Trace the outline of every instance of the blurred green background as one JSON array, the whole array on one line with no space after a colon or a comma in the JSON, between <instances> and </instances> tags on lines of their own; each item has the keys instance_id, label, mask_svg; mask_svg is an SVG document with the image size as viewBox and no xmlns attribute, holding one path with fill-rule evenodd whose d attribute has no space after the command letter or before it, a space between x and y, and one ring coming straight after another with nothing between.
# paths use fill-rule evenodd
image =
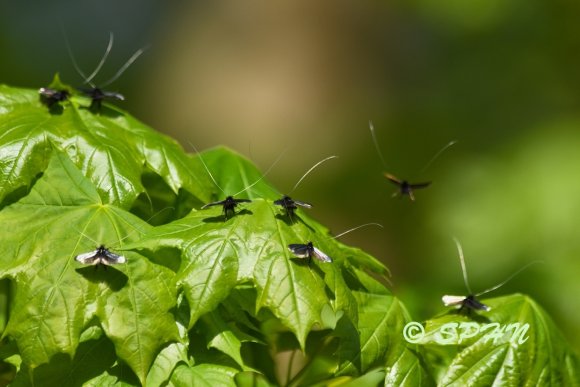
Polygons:
<instances>
[{"instance_id":1,"label":"blurred green background","mask_svg":"<svg viewBox=\"0 0 580 387\"><path fill-rule=\"evenodd\" d=\"M419 322L443 310L441 295L466 293L452 235L463 243L471 286L477 292L497 284L531 260L542 259L544 264L532 266L492 295L525 292L539 301L552 315L569 340L580 349L580 233L580 3L562 0L532 2L523 0L357 1L173 1L9 1L0 3L0 83L35 88L47 85L56 71L73 86L82 83L69 60L60 25L64 27L81 68L90 73L105 50L110 30L116 35L111 57L96 80L107 80L139 47L152 46L110 89L122 92L128 99L119 105L155 128L178 139L190 151L189 141L201 150L222 143L248 156L265 171L284 149L289 149L267 178L285 193L311 165L330 154L340 155L314 172L292 195L316 205L310 214L336 232L373 220L385 224L385 229L362 229L342 238L345 242L362 247L382 260L392 271L393 288ZM434 180L433 186L416 193L417 201L390 198L395 188L382 177L384 170L410 180ZM372 119L387 166L383 166L374 148L367 126ZM453 139L459 141L422 173L423 166L441 147Z\"/></svg>"}]
</instances>

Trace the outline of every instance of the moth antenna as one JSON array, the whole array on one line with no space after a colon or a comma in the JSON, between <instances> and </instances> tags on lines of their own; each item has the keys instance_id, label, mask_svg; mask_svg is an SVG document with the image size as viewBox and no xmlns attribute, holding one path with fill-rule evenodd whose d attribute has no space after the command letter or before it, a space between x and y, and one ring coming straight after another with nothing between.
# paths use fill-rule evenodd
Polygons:
<instances>
[{"instance_id":1,"label":"moth antenna","mask_svg":"<svg viewBox=\"0 0 580 387\"><path fill-rule=\"evenodd\" d=\"M310 173L316 168L320 165L328 160L336 158L338 158L338 156L332 155L318 162L307 171L298 181L294 186L290 192L291 193L295 190L308 174Z\"/></svg>"},{"instance_id":2,"label":"moth antenna","mask_svg":"<svg viewBox=\"0 0 580 387\"><path fill-rule=\"evenodd\" d=\"M175 210L175 207L166 207L158 211L154 214L149 217L146 221L146 223L148 223L154 218L161 214L163 212L167 210Z\"/></svg>"},{"instance_id":3,"label":"moth antenna","mask_svg":"<svg viewBox=\"0 0 580 387\"><path fill-rule=\"evenodd\" d=\"M109 85L115 81L134 63L149 47L150 46L146 46L136 51L127 61L117 72L114 76L105 82L101 87L105 87Z\"/></svg>"},{"instance_id":4,"label":"moth antenna","mask_svg":"<svg viewBox=\"0 0 580 387\"><path fill-rule=\"evenodd\" d=\"M388 169L384 158L379 146L374 127L373 122L369 120L369 127L373 141L374 144L377 152L383 165L383 169Z\"/></svg>"},{"instance_id":5,"label":"moth antenna","mask_svg":"<svg viewBox=\"0 0 580 387\"><path fill-rule=\"evenodd\" d=\"M462 247L458 239L454 237L453 238L453 239L456 245L461 264L464 281L464 283L469 294L472 294L472 292L468 282L468 280L465 262Z\"/></svg>"},{"instance_id":6,"label":"moth antenna","mask_svg":"<svg viewBox=\"0 0 580 387\"><path fill-rule=\"evenodd\" d=\"M61 23L61 28L66 47L68 54L69 57L72 63L75 70L83 79L83 84L88 84L92 87L96 86L91 82L87 80L88 78L80 68L72 51L69 40L63 25Z\"/></svg>"},{"instance_id":7,"label":"moth antenna","mask_svg":"<svg viewBox=\"0 0 580 387\"><path fill-rule=\"evenodd\" d=\"M191 142L189 142L190 146L193 148L203 165L210 177L216 187L220 189L220 190L224 195L228 195L225 192L219 185L211 173L209 169L204 161L202 156L201 155L201 154Z\"/></svg>"},{"instance_id":8,"label":"moth antenna","mask_svg":"<svg viewBox=\"0 0 580 387\"><path fill-rule=\"evenodd\" d=\"M254 186L266 177L267 175L272 169L280 160L288 150L288 146L284 151L280 153L280 154L261 177L253 183L247 187L238 192L231 196L236 196Z\"/></svg>"},{"instance_id":9,"label":"moth antenna","mask_svg":"<svg viewBox=\"0 0 580 387\"><path fill-rule=\"evenodd\" d=\"M336 239L342 236L351 232L359 229L364 227L371 226L377 226L381 228L384 228L382 224L376 223L366 223L347 230L333 237Z\"/></svg>"},{"instance_id":10,"label":"moth antenna","mask_svg":"<svg viewBox=\"0 0 580 387\"><path fill-rule=\"evenodd\" d=\"M78 233L82 236L86 238L92 242L94 243L95 247L99 246L101 244L83 232L75 228Z\"/></svg>"},{"instance_id":11,"label":"moth antenna","mask_svg":"<svg viewBox=\"0 0 580 387\"><path fill-rule=\"evenodd\" d=\"M491 292L499 288L504 285L512 279L517 275L532 265L538 263L544 263L544 262L540 260L537 260L530 262L518 270L505 280L499 284L494 286L475 295L476 296L480 296L487 293Z\"/></svg>"},{"instance_id":12,"label":"moth antenna","mask_svg":"<svg viewBox=\"0 0 580 387\"><path fill-rule=\"evenodd\" d=\"M110 31L109 42L106 49L104 54L99 63L95 69L89 76L85 81L85 83L87 83L91 84L92 79L97 75L106 61L111 50L113 45L114 39L114 34Z\"/></svg>"},{"instance_id":13,"label":"moth antenna","mask_svg":"<svg viewBox=\"0 0 580 387\"><path fill-rule=\"evenodd\" d=\"M426 164L420 172L421 173L425 172L430 165L445 151L452 146L458 142L459 141L453 140L448 143L439 150Z\"/></svg>"}]
</instances>

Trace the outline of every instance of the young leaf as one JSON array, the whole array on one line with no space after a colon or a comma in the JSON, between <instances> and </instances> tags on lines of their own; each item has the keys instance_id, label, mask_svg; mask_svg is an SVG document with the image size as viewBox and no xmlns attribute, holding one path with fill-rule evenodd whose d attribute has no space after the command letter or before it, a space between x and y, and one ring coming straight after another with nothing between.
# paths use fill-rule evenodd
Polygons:
<instances>
[{"instance_id":1,"label":"young leaf","mask_svg":"<svg viewBox=\"0 0 580 387\"><path fill-rule=\"evenodd\" d=\"M8 276L16 281L17 289L7 328L2 336L10 336L16 340L23 360L31 369L50 362L54 354L65 353L73 357L79 343L80 334L93 318L97 318L109 339L113 342L118 356L130 366L142 381L156 353L161 347L177 337L176 323L169 311L175 305L176 293L172 283L174 275L170 270L155 265L140 255L129 251L124 251L127 262L113 267L107 271L83 266L74 260L75 255L96 249L94 244L106 244L119 253L124 242L134 240L150 227L147 223L118 208L102 203L96 189L64 154L55 152L43 177L39 179L28 196L0 211L0 224L12 225L1 235L0 252L0 278Z\"/></svg>"},{"instance_id":2,"label":"young leaf","mask_svg":"<svg viewBox=\"0 0 580 387\"><path fill-rule=\"evenodd\" d=\"M41 103L37 90L18 89L0 84L0 152L3 156L0 166L0 207L8 195L31 185L38 174L46 168L52 148L66 152L74 162L98 189L99 194L105 201L128 209L143 190L141 176L147 170L153 171L161 176L176 194L181 187L187 190L201 201L207 201L211 183L204 169L183 152L176 142L154 131L118 109L108 106L98 115L85 108L86 99L74 97L64 102L62 111L56 114Z\"/></svg>"},{"instance_id":3,"label":"young leaf","mask_svg":"<svg viewBox=\"0 0 580 387\"><path fill-rule=\"evenodd\" d=\"M438 356L447 361L437 381L441 385L489 385L494 384L517 385L580 385L580 362L577 356L569 347L549 317L539 305L527 296L517 294L482 301L491 307L491 311L466 318L454 314L450 314L428 321L426 325L426 338L423 342L427 356L441 340L436 334L443 324L452 322L473 324L479 328L478 333L473 337L469 329L458 328L456 338L443 346L451 356ZM461 336L472 336L467 340L461 340ZM444 335L445 339L453 335Z\"/></svg>"}]
</instances>

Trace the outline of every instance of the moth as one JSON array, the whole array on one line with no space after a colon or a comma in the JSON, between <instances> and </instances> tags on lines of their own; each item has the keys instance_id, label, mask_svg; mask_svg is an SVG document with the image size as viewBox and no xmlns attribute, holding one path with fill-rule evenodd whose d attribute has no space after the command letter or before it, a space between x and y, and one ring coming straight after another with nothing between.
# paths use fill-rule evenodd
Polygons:
<instances>
[{"instance_id":1,"label":"moth","mask_svg":"<svg viewBox=\"0 0 580 387\"><path fill-rule=\"evenodd\" d=\"M56 103L65 101L69 98L70 94L67 90L54 90L56 89L42 87L39 90L41 101L45 104L50 108Z\"/></svg>"},{"instance_id":2,"label":"moth","mask_svg":"<svg viewBox=\"0 0 580 387\"><path fill-rule=\"evenodd\" d=\"M480 302L477 297L493 291L499 288L505 284L518 274L533 264L541 262L542 261L533 261L524 266L502 282L484 291L474 294L469 286L465 262L463 252L461 245L457 239L455 240L462 269L465 286L469 294L467 296L447 295L442 296L442 301L445 306L458 306L460 312L464 310L471 311L471 310L488 312L492 308Z\"/></svg>"},{"instance_id":3,"label":"moth","mask_svg":"<svg viewBox=\"0 0 580 387\"><path fill-rule=\"evenodd\" d=\"M90 252L77 255L74 259L79 262L86 265L94 265L97 269L99 265L103 265L106 270L106 267L112 265L125 263L126 261L125 257L121 255L116 254L112 252L102 244L95 250Z\"/></svg>"},{"instance_id":4,"label":"moth","mask_svg":"<svg viewBox=\"0 0 580 387\"><path fill-rule=\"evenodd\" d=\"M285 211L288 217L291 218L295 215L295 210L299 207L309 209L313 208L311 204L294 199L287 195L283 195L281 199L274 201L274 204L282 207Z\"/></svg>"},{"instance_id":5,"label":"moth","mask_svg":"<svg viewBox=\"0 0 580 387\"><path fill-rule=\"evenodd\" d=\"M252 201L249 199L236 199L232 196L228 196L223 200L209 203L201 207L201 209L205 209L214 206L222 206L223 213L225 218L228 219L228 213L231 213L233 217L235 214L235 208L241 203L249 203Z\"/></svg>"},{"instance_id":6,"label":"moth","mask_svg":"<svg viewBox=\"0 0 580 387\"><path fill-rule=\"evenodd\" d=\"M106 91L103 89L115 81L142 55L146 48L142 48L136 51L115 74L115 75L105 82L98 88L92 81L99 72L106 61L112 48L114 39L114 35L110 32L109 42L101 60L93 72L87 77L83 71L80 68L73 54L68 40L65 34L65 39L68 52L74 67L77 72L83 79L85 84L91 87L82 87L78 88L79 91L87 96L91 99L91 104L89 108L93 111L99 112L100 110L104 99L125 101L125 97L121 94L117 92Z\"/></svg>"},{"instance_id":7,"label":"moth","mask_svg":"<svg viewBox=\"0 0 580 387\"><path fill-rule=\"evenodd\" d=\"M295 214L295 210L299 207L310 209L312 208L312 204L294 199L293 199L288 195L284 194L279 200L274 201L274 204L282 207L285 211L287 216L292 219ZM322 160L317 163L306 172L298 181L294 186L290 192L290 194L296 190L296 189L306 176L322 163L326 161L338 157L336 156L330 156Z\"/></svg>"},{"instance_id":8,"label":"moth","mask_svg":"<svg viewBox=\"0 0 580 387\"><path fill-rule=\"evenodd\" d=\"M432 184L431 181L416 183L410 183L408 180L400 179L390 173L384 173L385 178L399 188L392 196L394 197L398 196L402 197L407 195L411 201L415 201L414 190L426 188ZM384 167L386 168L386 163L379 146L374 127L372 121L369 121L369 126L374 145ZM456 141L451 141L438 151L425 166L421 171L425 171L433 162L440 155L448 148L456 143Z\"/></svg>"},{"instance_id":9,"label":"moth","mask_svg":"<svg viewBox=\"0 0 580 387\"><path fill-rule=\"evenodd\" d=\"M384 173L384 176L391 182L399 187L399 191L394 193L393 196L401 195L399 196L409 196L411 201L415 201L415 196L412 190L425 188L429 186L432 182L414 183L410 183L405 180L401 180L392 175L388 173Z\"/></svg>"},{"instance_id":10,"label":"moth","mask_svg":"<svg viewBox=\"0 0 580 387\"><path fill-rule=\"evenodd\" d=\"M226 221L228 218L228 214L235 216L236 212L235 211L236 207L242 203L250 203L251 199L238 199L234 197L238 195L254 186L262 180L270 171L273 167L280 159L284 153L283 151L278 158L274 162L262 176L253 183L232 195L227 195L217 182L200 154L194 146L190 143L192 147L198 154L200 160L214 184L227 197L223 200L208 203L201 207L202 210L215 206L222 206L222 210Z\"/></svg>"},{"instance_id":11,"label":"moth","mask_svg":"<svg viewBox=\"0 0 580 387\"><path fill-rule=\"evenodd\" d=\"M296 257L301 258L308 258L310 263L312 257L322 262L331 263L332 259L327 255L323 252L317 248L312 245L314 244L310 241L305 244L289 244L288 248Z\"/></svg>"},{"instance_id":12,"label":"moth","mask_svg":"<svg viewBox=\"0 0 580 387\"><path fill-rule=\"evenodd\" d=\"M298 258L304 258L308 259L309 265L313 257L322 262L329 263L333 262L332 258L316 247L314 246L312 241L309 241L304 244L298 243L288 245L288 250ZM343 232L333 237L335 239L340 237L351 232L366 226L378 226L382 228L384 227L378 223L368 223L350 229Z\"/></svg>"}]
</instances>

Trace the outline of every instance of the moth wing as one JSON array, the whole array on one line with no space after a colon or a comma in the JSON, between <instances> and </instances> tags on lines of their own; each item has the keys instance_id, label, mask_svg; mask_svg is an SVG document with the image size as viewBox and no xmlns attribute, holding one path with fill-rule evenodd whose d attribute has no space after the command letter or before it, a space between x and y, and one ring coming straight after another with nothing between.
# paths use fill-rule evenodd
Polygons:
<instances>
[{"instance_id":1,"label":"moth wing","mask_svg":"<svg viewBox=\"0 0 580 387\"><path fill-rule=\"evenodd\" d=\"M285 207L284 206L286 205L286 201L285 198L280 199L276 200L272 203L276 205L277 205Z\"/></svg>"},{"instance_id":2,"label":"moth wing","mask_svg":"<svg viewBox=\"0 0 580 387\"><path fill-rule=\"evenodd\" d=\"M248 203L252 201L249 199L234 199L234 202L237 203Z\"/></svg>"},{"instance_id":3,"label":"moth wing","mask_svg":"<svg viewBox=\"0 0 580 387\"><path fill-rule=\"evenodd\" d=\"M419 189L428 187L432 182L421 182L423 183L418 183L410 184L410 187L413 189Z\"/></svg>"},{"instance_id":4,"label":"moth wing","mask_svg":"<svg viewBox=\"0 0 580 387\"><path fill-rule=\"evenodd\" d=\"M317 259L323 262L328 262L328 263L332 262L332 259L322 251L315 247L313 247L314 255Z\"/></svg>"},{"instance_id":5,"label":"moth wing","mask_svg":"<svg viewBox=\"0 0 580 387\"><path fill-rule=\"evenodd\" d=\"M47 98L51 98L55 96L57 94L57 90L42 87L42 88L39 89L39 94Z\"/></svg>"},{"instance_id":6,"label":"moth wing","mask_svg":"<svg viewBox=\"0 0 580 387\"><path fill-rule=\"evenodd\" d=\"M465 296L443 295L445 296L442 297L442 301L445 306L452 306L461 305L466 298Z\"/></svg>"},{"instance_id":7,"label":"moth wing","mask_svg":"<svg viewBox=\"0 0 580 387\"><path fill-rule=\"evenodd\" d=\"M224 201L215 201L217 202L212 202L205 205L201 207L201 209L205 209L210 207L215 206L223 205L226 202Z\"/></svg>"},{"instance_id":8,"label":"moth wing","mask_svg":"<svg viewBox=\"0 0 580 387\"><path fill-rule=\"evenodd\" d=\"M468 302L468 306L473 309L487 311L491 310L491 308L475 299L469 299Z\"/></svg>"},{"instance_id":9,"label":"moth wing","mask_svg":"<svg viewBox=\"0 0 580 387\"><path fill-rule=\"evenodd\" d=\"M403 184L402 181L397 178L393 175L388 173L384 173L384 175L388 180L397 185L400 186Z\"/></svg>"},{"instance_id":10,"label":"moth wing","mask_svg":"<svg viewBox=\"0 0 580 387\"><path fill-rule=\"evenodd\" d=\"M105 98L114 99L124 101L125 99L125 98L122 94L115 92L102 91Z\"/></svg>"},{"instance_id":11,"label":"moth wing","mask_svg":"<svg viewBox=\"0 0 580 387\"><path fill-rule=\"evenodd\" d=\"M109 251L106 251L104 255L106 259L103 259L102 262L107 265L124 263L127 261L126 260L124 256L115 254Z\"/></svg>"},{"instance_id":12,"label":"moth wing","mask_svg":"<svg viewBox=\"0 0 580 387\"><path fill-rule=\"evenodd\" d=\"M98 259L98 250L94 251L77 255L74 259L79 262L85 264L94 264Z\"/></svg>"},{"instance_id":13,"label":"moth wing","mask_svg":"<svg viewBox=\"0 0 580 387\"><path fill-rule=\"evenodd\" d=\"M309 258L310 256L308 246L303 244L290 244L289 246L288 244L288 249L296 256L300 258Z\"/></svg>"},{"instance_id":14,"label":"moth wing","mask_svg":"<svg viewBox=\"0 0 580 387\"><path fill-rule=\"evenodd\" d=\"M293 200L294 203L299 206L304 208L311 209L312 207L312 205L308 203L299 201L297 200Z\"/></svg>"}]
</instances>

